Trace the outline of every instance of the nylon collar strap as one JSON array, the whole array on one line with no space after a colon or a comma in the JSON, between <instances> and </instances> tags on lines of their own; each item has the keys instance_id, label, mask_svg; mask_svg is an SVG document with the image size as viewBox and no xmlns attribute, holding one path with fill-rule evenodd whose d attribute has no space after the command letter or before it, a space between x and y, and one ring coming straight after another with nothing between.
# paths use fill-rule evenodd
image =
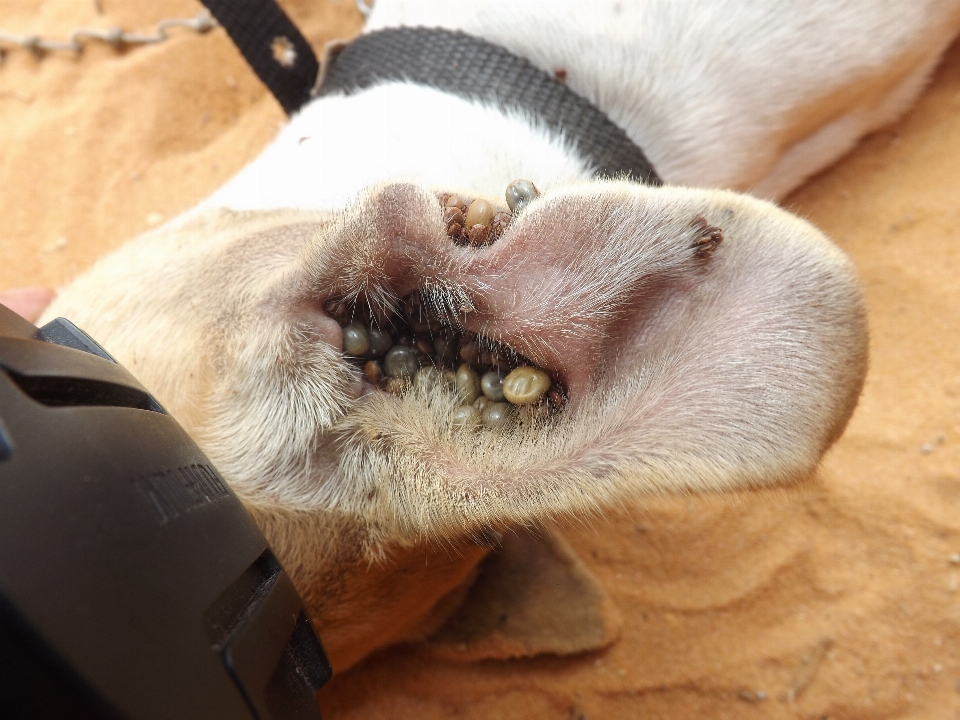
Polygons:
<instances>
[{"instance_id":1,"label":"nylon collar strap","mask_svg":"<svg viewBox=\"0 0 960 720\"><path fill-rule=\"evenodd\" d=\"M312 90L319 71L319 65L311 46L284 12L273 0L201 0L225 30L253 70L274 96L288 115L296 111L310 100Z\"/></svg>"},{"instance_id":2,"label":"nylon collar strap","mask_svg":"<svg viewBox=\"0 0 960 720\"><path fill-rule=\"evenodd\" d=\"M659 185L661 181L640 148L599 109L558 80L502 47L465 33L437 28L401 27L372 32L360 36L337 51L329 53L316 96L356 92L384 82L403 81L429 86L453 95L482 101L506 109L524 110L546 127L574 144L580 153L592 163L596 176L613 177L625 176L648 184Z\"/></svg>"},{"instance_id":3,"label":"nylon collar strap","mask_svg":"<svg viewBox=\"0 0 960 720\"><path fill-rule=\"evenodd\" d=\"M297 111L313 97L335 94L352 94L386 82L401 81L428 86L456 96L477 100L505 109L524 111L572 144L594 168L596 177L625 177L652 185L662 183L640 148L598 108L553 77L500 46L461 32L437 28L405 27L381 30L365 34L346 44L339 43L329 46L322 73L309 43L273 0L203 0L254 70L289 115Z\"/></svg>"}]
</instances>

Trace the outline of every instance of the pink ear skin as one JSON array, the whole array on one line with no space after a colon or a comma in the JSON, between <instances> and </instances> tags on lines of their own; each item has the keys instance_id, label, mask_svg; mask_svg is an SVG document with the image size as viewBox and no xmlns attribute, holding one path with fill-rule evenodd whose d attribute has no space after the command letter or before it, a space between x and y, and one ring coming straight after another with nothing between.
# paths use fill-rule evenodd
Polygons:
<instances>
[{"instance_id":1,"label":"pink ear skin","mask_svg":"<svg viewBox=\"0 0 960 720\"><path fill-rule=\"evenodd\" d=\"M703 217L704 202L667 202L659 195L624 191L620 184L598 185L560 196L544 197L525 211L495 244L481 248L457 246L444 234L438 203L431 195L413 186L397 184L379 189L363 206L363 222L375 225L356 235L377 238L359 245L355 242L337 243L342 251L355 253L326 265L333 273L326 285L351 290L378 291L398 298L418 288L430 288L432 297L466 329L505 343L560 376L574 395L584 392L596 370L621 350L635 350L638 341L667 330L689 308L676 308L700 293L699 285L721 285L720 293L737 294L710 271L712 256L722 251L723 229L711 225L724 219ZM764 275L764 267L752 272Z\"/></svg>"},{"instance_id":2,"label":"pink ear skin","mask_svg":"<svg viewBox=\"0 0 960 720\"><path fill-rule=\"evenodd\" d=\"M368 294L400 297L419 288L429 289L433 300L465 329L501 341L561 378L573 398L586 392L599 366L659 316L665 297L696 284L724 236L693 208L670 217L657 199L624 196L613 187L593 185L588 191L540 200L521 215L494 244L481 248L454 245L444 232L439 205L434 197L412 185L388 185L369 197L359 219L368 228L346 228L344 241L333 244L345 255L327 262L314 283L340 293L362 290ZM356 236L377 239L357 244Z\"/></svg>"},{"instance_id":3,"label":"pink ear skin","mask_svg":"<svg viewBox=\"0 0 960 720\"><path fill-rule=\"evenodd\" d=\"M734 193L677 188L649 188L622 182L601 182L546 193L524 210L494 244L478 248L455 245L446 235L437 197L412 185L390 185L369 193L331 239L306 260L316 291L399 297L420 287L431 302L468 329L508 345L565 383L570 401L560 419L565 436L550 462L536 453L516 462L525 468L519 487L530 487L539 467L543 483L553 483L559 466L584 474L609 475L612 462L646 488L758 486L794 482L812 472L824 451L838 437L856 404L866 367L867 331L859 285L850 261L815 228L768 203ZM495 470L457 461L442 471L462 484L506 471L505 448ZM404 417L381 413L368 422L401 438L410 435Z\"/></svg>"},{"instance_id":4,"label":"pink ear skin","mask_svg":"<svg viewBox=\"0 0 960 720\"><path fill-rule=\"evenodd\" d=\"M485 253L474 253L461 281L470 288L477 312L465 319L468 328L500 339L562 378L572 399L582 396L596 377L597 370L609 365L611 359L629 350L635 336L657 320L668 297L702 280L712 254L722 240L722 231L707 224L703 217L681 210L676 216L659 220L657 228L643 228L646 201L597 192L548 201L532 208Z\"/></svg>"},{"instance_id":5,"label":"pink ear skin","mask_svg":"<svg viewBox=\"0 0 960 720\"><path fill-rule=\"evenodd\" d=\"M26 287L16 288L0 292L0 304L4 305L29 321L35 323L42 313L48 307L55 297L54 291L45 287L33 286L35 287Z\"/></svg>"}]
</instances>

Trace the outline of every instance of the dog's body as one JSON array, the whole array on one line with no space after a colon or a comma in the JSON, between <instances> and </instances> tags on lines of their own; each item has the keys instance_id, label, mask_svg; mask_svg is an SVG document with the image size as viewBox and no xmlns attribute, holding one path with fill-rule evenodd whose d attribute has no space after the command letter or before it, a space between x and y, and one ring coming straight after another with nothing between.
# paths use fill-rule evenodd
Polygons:
<instances>
[{"instance_id":1,"label":"dog's body","mask_svg":"<svg viewBox=\"0 0 960 720\"><path fill-rule=\"evenodd\" d=\"M346 97L324 98L307 107L259 159L194 211L133 242L66 289L47 315L67 315L97 338L145 383L198 440L254 513L302 591L336 667L346 667L374 648L436 628L489 550L477 538L487 532L569 514L587 514L645 493L762 486L803 480L842 431L856 403L866 366L866 328L857 282L848 261L812 227L763 202L723 192L590 181L590 163L535 121L421 87L395 83ZM698 8L692 3L537 4L380 2L368 25L441 24L490 38L551 72L563 69L570 87L591 99L641 145L668 183L732 187L778 197L847 149L862 134L894 118L913 98L957 27L960 3L821 3ZM502 340L565 379L571 402L558 418L502 432L456 433L449 426L450 400L435 392L396 398L365 391L342 355L342 330L323 310L324 300L362 292L387 303L429 283L440 303L468 301L462 326ZM454 247L445 234L434 192L448 190L496 200L515 177L528 177L545 191L495 244L481 249ZM723 242L702 252L700 218L723 230Z\"/></svg>"},{"instance_id":2,"label":"dog's body","mask_svg":"<svg viewBox=\"0 0 960 720\"><path fill-rule=\"evenodd\" d=\"M668 184L740 190L768 198L779 198L850 149L861 136L896 119L913 101L960 25L960 5L956 1L760 3L643 0L639 2L378 2L365 29L422 25L459 29L504 46L551 74L562 70L568 86L597 105L642 148ZM537 118L511 116L429 89L393 83L346 99L328 98L306 107L268 150L203 205L248 209L280 207L342 209L370 184L400 177L416 177L426 185L499 194L503 185L537 167L544 186L590 178L590 171L551 134L538 130Z\"/></svg>"}]
</instances>

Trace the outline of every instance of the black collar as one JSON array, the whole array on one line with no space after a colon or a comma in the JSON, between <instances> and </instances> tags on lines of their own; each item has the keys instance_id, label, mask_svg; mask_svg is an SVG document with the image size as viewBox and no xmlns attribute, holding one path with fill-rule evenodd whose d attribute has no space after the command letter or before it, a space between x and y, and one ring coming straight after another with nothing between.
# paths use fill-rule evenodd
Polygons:
<instances>
[{"instance_id":1,"label":"black collar","mask_svg":"<svg viewBox=\"0 0 960 720\"><path fill-rule=\"evenodd\" d=\"M499 107L527 111L549 129L574 144L581 155L589 161L596 177L625 177L656 186L662 183L640 148L598 108L547 73L500 46L464 33L436 28L394 28L364 34L349 43L330 48L321 74L311 46L274 0L203 0L254 70L289 115L297 111L313 97L339 93L350 94L388 81L404 81L429 86L453 95L480 100Z\"/></svg>"},{"instance_id":2,"label":"black collar","mask_svg":"<svg viewBox=\"0 0 960 720\"><path fill-rule=\"evenodd\" d=\"M593 167L596 177L625 177L652 185L660 185L661 181L640 148L598 108L555 78L502 47L466 33L437 28L401 27L367 33L329 53L316 95L349 94L391 81L404 81L431 87L453 95L482 101L506 109L522 110L537 118L544 126L571 142Z\"/></svg>"}]
</instances>

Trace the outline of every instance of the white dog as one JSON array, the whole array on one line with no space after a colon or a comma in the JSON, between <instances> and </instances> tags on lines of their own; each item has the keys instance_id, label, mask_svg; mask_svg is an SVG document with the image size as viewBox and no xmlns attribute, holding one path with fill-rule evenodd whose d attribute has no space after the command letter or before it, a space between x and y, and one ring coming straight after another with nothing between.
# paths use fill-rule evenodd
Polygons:
<instances>
[{"instance_id":1,"label":"white dog","mask_svg":"<svg viewBox=\"0 0 960 720\"><path fill-rule=\"evenodd\" d=\"M592 178L596 165L571 136L524 112L405 81L388 81L350 94L325 94L299 112L262 156L199 207L126 245L62 291L46 317L66 316L90 333L142 381L197 440L256 517L303 595L335 668L345 668L378 647L434 632L461 602L498 532L564 516L590 514L649 493L767 486L802 481L843 431L857 400L867 366L866 322L857 279L847 258L814 228L767 203L719 187L778 198L849 149L860 136L896 118L916 96L960 24L958 0L739 1L647 0L595 3L378 0L366 30L421 25L463 30L522 56L593 103L641 147L667 185ZM446 332L490 341L545 370L561 390L564 401L543 412L521 412L500 428L457 428L452 420L461 399L442 382L395 395L378 390L344 355L344 332L332 308L348 306L375 325L418 289ZM505 187L518 177L533 181L542 193L517 211L496 242L461 245L447 235L452 211L441 206L451 192L503 208ZM598 605L592 628L570 627L571 640L510 643L477 656L573 651L609 643L616 626L585 572L557 538L539 542L578 579L582 603Z\"/></svg>"}]
</instances>

